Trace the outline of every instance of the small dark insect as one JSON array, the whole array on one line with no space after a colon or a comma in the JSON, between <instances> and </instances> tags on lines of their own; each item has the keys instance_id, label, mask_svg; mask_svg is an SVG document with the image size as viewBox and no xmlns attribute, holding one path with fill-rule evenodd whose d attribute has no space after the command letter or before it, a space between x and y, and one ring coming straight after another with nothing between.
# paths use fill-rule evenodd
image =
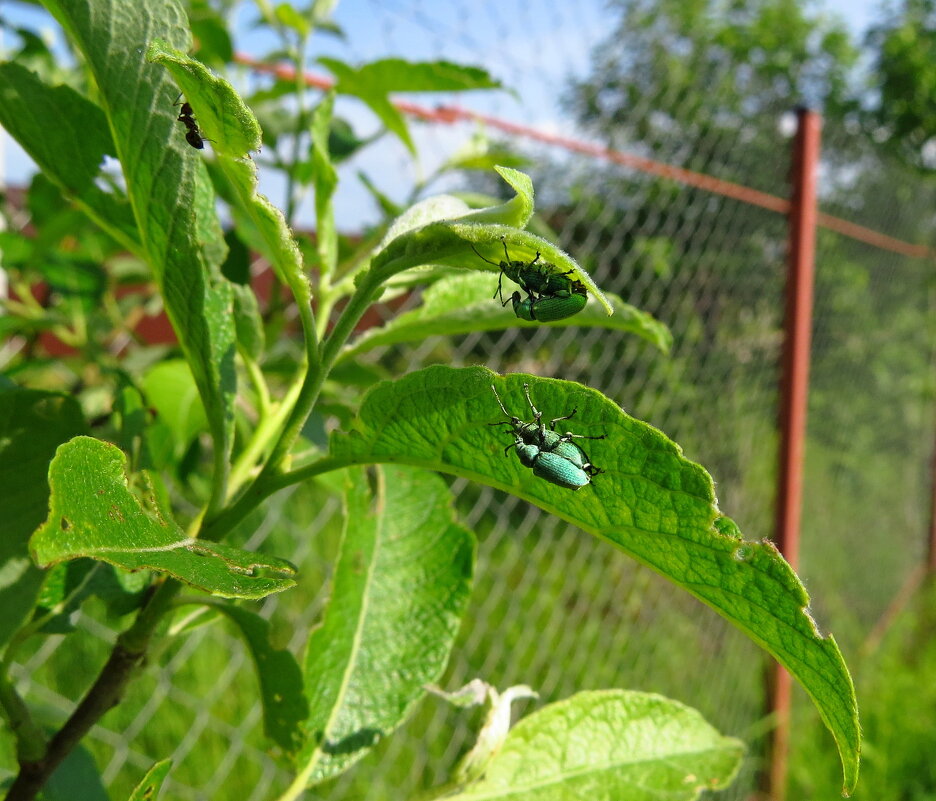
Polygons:
<instances>
[{"instance_id":1,"label":"small dark insect","mask_svg":"<svg viewBox=\"0 0 936 801\"><path fill-rule=\"evenodd\" d=\"M185 137L187 142L194 148L199 149L203 149L205 141L213 141L202 136L200 132L196 121L194 117L193 110L188 101L184 101L181 105L179 114L177 120L181 122L186 126L187 130ZM181 97L181 92L177 100ZM177 101L174 105L178 105Z\"/></svg>"}]
</instances>

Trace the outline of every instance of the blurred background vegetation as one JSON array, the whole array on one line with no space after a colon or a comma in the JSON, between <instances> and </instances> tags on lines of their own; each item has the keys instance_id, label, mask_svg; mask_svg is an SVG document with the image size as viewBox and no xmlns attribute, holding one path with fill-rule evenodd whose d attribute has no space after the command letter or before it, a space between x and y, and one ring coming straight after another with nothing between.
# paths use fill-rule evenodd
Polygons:
<instances>
[{"instance_id":1,"label":"blurred background vegetation","mask_svg":"<svg viewBox=\"0 0 936 801\"><path fill-rule=\"evenodd\" d=\"M475 109L787 198L793 109L803 103L823 114L820 209L905 242L932 248L936 224L936 1L906 0L875 8L862 32L820 3L791 0L622 0L612 3L533 0L524 4L356 0L337 6L338 27L312 39L311 56L441 58L484 66L518 94L457 101ZM444 188L498 193L489 165L516 163L533 175L540 220L604 287L665 321L675 338L667 357L633 337L600 330L516 330L388 348L341 377L360 386L426 363L485 364L500 372L525 371L589 383L668 434L715 476L721 506L751 539L771 536L787 221L775 212L545 143L472 124L413 126L423 160L418 168L380 128L351 108L333 129L332 148L351 193L337 219L349 242L372 236L406 200ZM931 593L916 591L926 562L936 418L936 296L932 252L908 256L819 229L801 569L821 629L834 632L854 673L866 740L858 799L936 799L936 660ZM745 771L725 798L748 798L763 757L765 656L696 601L609 548L499 491L454 481L461 515L482 541L475 593L446 680L451 689L478 675L499 687L526 682L548 702L585 688L622 687L661 692L696 707L717 727L750 743ZM116 799L124 795L155 758L174 756L169 795L181 799L264 798L287 777L265 750L249 657L223 621L215 620L176 642L87 743ZM110 323L141 299L112 296L107 284L135 285L146 277L38 175L22 191L10 186L3 197L7 228L31 233L28 243L3 235L4 262L14 287L42 280L66 344L77 318L91 320L85 342L105 344ZM272 198L280 191L298 229L305 220L303 108L290 94L296 85L247 72L235 64L233 45L275 63L290 53L241 3L190 0L189 12L201 59L239 79L265 130L265 149L258 161ZM324 478L276 500L243 529L251 548L264 543L301 566L303 589L262 603L285 642L299 643L320 609L340 527L340 506ZM406 726L351 772L309 798L398 799L444 777L479 721L429 699ZM93 636L60 649L58 636L38 645L16 674L57 722L83 690L84 666L99 665L118 621L92 598L74 622ZM838 798L841 774L833 744L804 695L797 694L789 798ZM3 353L5 374L74 390L92 414L109 404L96 375L80 373L35 330L8 330L26 345ZM53 78L72 81L38 33L51 23L26 3L22 24L5 17L6 54ZM173 350L141 335L126 363L136 368L163 362ZM282 339L283 365L296 357L295 343ZM192 465L199 448L195 425L187 435ZM0 764L11 765L8 740L0 735ZM323 417L306 433L315 440L329 422ZM333 397L335 408L356 402L353 394ZM289 323L286 309L270 329Z\"/></svg>"}]
</instances>

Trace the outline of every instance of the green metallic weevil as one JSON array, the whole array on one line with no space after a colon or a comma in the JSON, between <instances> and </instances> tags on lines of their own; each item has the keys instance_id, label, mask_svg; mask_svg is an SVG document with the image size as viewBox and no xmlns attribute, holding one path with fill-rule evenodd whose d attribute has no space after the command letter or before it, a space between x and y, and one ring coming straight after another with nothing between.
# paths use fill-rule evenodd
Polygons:
<instances>
[{"instance_id":1,"label":"green metallic weevil","mask_svg":"<svg viewBox=\"0 0 936 801\"><path fill-rule=\"evenodd\" d=\"M515 291L510 298L516 317L529 321L548 322L564 319L578 313L586 305L587 297L583 288L581 292L576 291L567 296L543 295L538 298L532 295L523 300L520 293Z\"/></svg>"},{"instance_id":2,"label":"green metallic weevil","mask_svg":"<svg viewBox=\"0 0 936 801\"><path fill-rule=\"evenodd\" d=\"M591 436L569 433L559 434L555 429L555 423L569 419L576 413L575 409L567 415L551 420L548 428L542 420L543 413L534 406L529 391L529 384L524 383L524 392L534 416L533 422L524 422L507 411L493 385L491 387L499 406L508 420L488 425L511 425L514 442L505 447L505 456L511 448L515 448L522 465L532 469L535 475L561 487L576 490L590 483L592 477L604 472L592 464L587 454L572 439L604 439L605 435Z\"/></svg>"},{"instance_id":3,"label":"green metallic weevil","mask_svg":"<svg viewBox=\"0 0 936 801\"><path fill-rule=\"evenodd\" d=\"M587 293L585 287L580 281L568 277L574 271L556 272L554 264L539 262L540 256L538 252L532 261L511 260L504 240L502 238L506 261L494 262L481 255L472 244L472 248L481 259L499 268L500 272L494 298L499 298L503 307L512 302L516 316L527 321L549 322L564 319L580 312L587 302ZM502 280L505 275L520 286L528 294L525 300L518 291L505 301L503 297Z\"/></svg>"}]
</instances>

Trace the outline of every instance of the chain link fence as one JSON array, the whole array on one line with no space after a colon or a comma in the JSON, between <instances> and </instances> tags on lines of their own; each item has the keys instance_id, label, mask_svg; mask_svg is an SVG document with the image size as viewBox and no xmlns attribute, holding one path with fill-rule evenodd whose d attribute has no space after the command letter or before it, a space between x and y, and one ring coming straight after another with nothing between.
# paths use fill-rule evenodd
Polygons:
<instances>
[{"instance_id":1,"label":"chain link fence","mask_svg":"<svg viewBox=\"0 0 936 801\"><path fill-rule=\"evenodd\" d=\"M673 352L664 356L636 337L605 330L540 328L471 335L454 341L436 338L372 355L396 371L431 363L484 364L500 372L522 371L578 381L601 390L631 414L661 428L713 474L722 511L735 518L748 539L772 535L786 248L785 216L751 204L517 137L505 144L529 157L541 215L601 287L656 315L674 332ZM933 376L934 352L932 260L901 255L825 230L818 231L816 305L801 568L821 627L835 632L848 660L898 589L924 558L934 434ZM617 687L663 693L699 709L715 726L752 746L742 774L725 799L750 795L765 731L764 653L700 603L612 548L508 495L454 479L457 510L481 540L475 590L443 684L451 690L478 676L500 688L525 682L548 703L583 689ZM171 756L175 763L165 795L179 800L267 799L286 786L287 774L265 750L255 677L246 650L223 621L202 619L170 646L133 686L128 699L92 731L89 746L116 798L123 797L155 759ZM588 67L588 53L609 34L609 11L599 2L458 3L357 1L350 58L392 55L480 64L522 92L480 97L478 109L541 129L581 135L557 98ZM339 505L325 484L313 482L273 501L246 526L247 544L290 558L301 568L302 587L262 603L282 640L298 648L322 608L341 525ZM910 242L932 241L933 190L863 143L859 131L825 126L819 200L823 210ZM444 778L479 726L479 714L456 711L429 697L407 724L346 775L307 794L308 799L403 799ZM712 135L676 142L660 120L658 138L614 143L622 149L786 198L791 146L786 118L778 113L757 127L697 124ZM92 639L46 640L15 673L29 697L47 705L51 723L61 721L82 693L81 679L101 664L117 627L92 606L79 619ZM417 126L417 138L429 164L474 132L473 124ZM409 170L390 145L374 155L403 177ZM653 119L659 108L651 104L628 109L632 118Z\"/></svg>"}]
</instances>

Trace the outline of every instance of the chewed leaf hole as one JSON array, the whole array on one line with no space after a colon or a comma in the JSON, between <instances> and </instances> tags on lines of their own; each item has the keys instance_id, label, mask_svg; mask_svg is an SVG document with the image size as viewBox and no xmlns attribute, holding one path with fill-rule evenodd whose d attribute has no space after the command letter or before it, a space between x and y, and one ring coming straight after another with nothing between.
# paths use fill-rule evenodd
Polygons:
<instances>
[{"instance_id":1,"label":"chewed leaf hole","mask_svg":"<svg viewBox=\"0 0 936 801\"><path fill-rule=\"evenodd\" d=\"M733 553L734 559L738 561L747 561L753 556L753 549L748 545L744 545L735 549Z\"/></svg>"}]
</instances>

